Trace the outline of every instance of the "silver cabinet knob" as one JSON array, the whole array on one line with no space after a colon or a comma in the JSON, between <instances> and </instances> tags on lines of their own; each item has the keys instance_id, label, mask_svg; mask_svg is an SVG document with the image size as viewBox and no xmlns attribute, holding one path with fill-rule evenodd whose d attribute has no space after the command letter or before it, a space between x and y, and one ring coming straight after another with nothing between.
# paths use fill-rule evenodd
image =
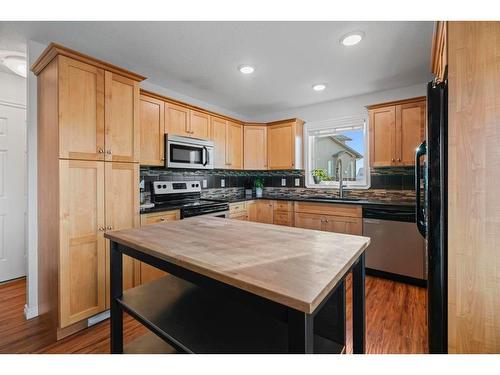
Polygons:
<instances>
[{"instance_id":1,"label":"silver cabinet knob","mask_svg":"<svg viewBox=\"0 0 500 375\"><path fill-rule=\"evenodd\" d=\"M97 229L100 231L104 231L105 229L105 227L103 226L101 226Z\"/></svg>"},{"instance_id":2,"label":"silver cabinet knob","mask_svg":"<svg viewBox=\"0 0 500 375\"><path fill-rule=\"evenodd\" d=\"M112 226L107 226L106 229L108 230L112 230L113 229Z\"/></svg>"},{"instance_id":3,"label":"silver cabinet knob","mask_svg":"<svg viewBox=\"0 0 500 375\"><path fill-rule=\"evenodd\" d=\"M165 218L160 218L160 222L161 220L162 222L166 220Z\"/></svg>"},{"instance_id":4,"label":"silver cabinet knob","mask_svg":"<svg viewBox=\"0 0 500 375\"><path fill-rule=\"evenodd\" d=\"M105 153L104 152L103 148L99 147L98 149L98 153L101 154Z\"/></svg>"},{"instance_id":5,"label":"silver cabinet knob","mask_svg":"<svg viewBox=\"0 0 500 375\"><path fill-rule=\"evenodd\" d=\"M106 151L106 154L111 155L112 153L112 152L110 149Z\"/></svg>"}]
</instances>

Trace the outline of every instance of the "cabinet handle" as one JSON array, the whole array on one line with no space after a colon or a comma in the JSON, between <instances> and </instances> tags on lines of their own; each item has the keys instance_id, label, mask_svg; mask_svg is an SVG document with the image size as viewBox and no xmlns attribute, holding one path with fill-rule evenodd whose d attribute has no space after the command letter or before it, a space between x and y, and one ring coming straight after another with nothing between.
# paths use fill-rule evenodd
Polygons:
<instances>
[{"instance_id":1,"label":"cabinet handle","mask_svg":"<svg viewBox=\"0 0 500 375\"><path fill-rule=\"evenodd\" d=\"M104 152L103 148L99 147L98 149L98 153L101 154L105 153Z\"/></svg>"},{"instance_id":2,"label":"cabinet handle","mask_svg":"<svg viewBox=\"0 0 500 375\"><path fill-rule=\"evenodd\" d=\"M165 161L165 158L163 157L162 156L161 161Z\"/></svg>"},{"instance_id":3,"label":"cabinet handle","mask_svg":"<svg viewBox=\"0 0 500 375\"><path fill-rule=\"evenodd\" d=\"M390 160L393 162L396 160L393 158Z\"/></svg>"},{"instance_id":4,"label":"cabinet handle","mask_svg":"<svg viewBox=\"0 0 500 375\"><path fill-rule=\"evenodd\" d=\"M107 226L106 230L107 229L108 230L112 230L113 229L112 226Z\"/></svg>"},{"instance_id":5,"label":"cabinet handle","mask_svg":"<svg viewBox=\"0 0 500 375\"><path fill-rule=\"evenodd\" d=\"M399 162L401 162L401 159L399 158L396 160Z\"/></svg>"},{"instance_id":6,"label":"cabinet handle","mask_svg":"<svg viewBox=\"0 0 500 375\"><path fill-rule=\"evenodd\" d=\"M105 229L105 227L101 226L97 229L100 231L104 231Z\"/></svg>"},{"instance_id":7,"label":"cabinet handle","mask_svg":"<svg viewBox=\"0 0 500 375\"><path fill-rule=\"evenodd\" d=\"M112 150L110 149L106 151L106 154L111 155L112 154Z\"/></svg>"},{"instance_id":8,"label":"cabinet handle","mask_svg":"<svg viewBox=\"0 0 500 375\"><path fill-rule=\"evenodd\" d=\"M161 222L165 221L165 218L161 217L163 218L160 218L160 221L163 221Z\"/></svg>"}]
</instances>

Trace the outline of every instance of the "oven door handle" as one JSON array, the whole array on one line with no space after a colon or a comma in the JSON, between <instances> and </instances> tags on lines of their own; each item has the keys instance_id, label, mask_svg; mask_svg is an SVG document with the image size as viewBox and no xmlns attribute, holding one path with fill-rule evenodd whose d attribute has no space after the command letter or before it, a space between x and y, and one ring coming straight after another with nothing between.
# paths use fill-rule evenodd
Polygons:
<instances>
[{"instance_id":1,"label":"oven door handle","mask_svg":"<svg viewBox=\"0 0 500 375\"><path fill-rule=\"evenodd\" d=\"M203 146L203 150L202 157L203 166L206 166L208 162L208 150L206 146Z\"/></svg>"}]
</instances>

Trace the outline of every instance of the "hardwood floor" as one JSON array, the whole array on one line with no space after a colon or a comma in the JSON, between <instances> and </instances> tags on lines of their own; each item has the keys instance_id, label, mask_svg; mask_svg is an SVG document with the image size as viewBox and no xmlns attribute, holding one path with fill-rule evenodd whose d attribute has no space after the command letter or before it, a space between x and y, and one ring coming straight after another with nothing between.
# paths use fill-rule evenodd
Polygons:
<instances>
[{"instance_id":1,"label":"hardwood floor","mask_svg":"<svg viewBox=\"0 0 500 375\"><path fill-rule=\"evenodd\" d=\"M377 278L367 276L366 291L367 327L366 348L368 353L427 353L426 289ZM0 353L109 353L109 321L105 321L51 345L43 347L43 325L39 317L26 321L23 314L24 305L26 300L26 281L22 279L0 285ZM124 320L124 339L126 343L147 332L143 326L127 315ZM352 340L350 279L347 279L347 314L348 318L347 331L347 352L352 353Z\"/></svg>"}]
</instances>

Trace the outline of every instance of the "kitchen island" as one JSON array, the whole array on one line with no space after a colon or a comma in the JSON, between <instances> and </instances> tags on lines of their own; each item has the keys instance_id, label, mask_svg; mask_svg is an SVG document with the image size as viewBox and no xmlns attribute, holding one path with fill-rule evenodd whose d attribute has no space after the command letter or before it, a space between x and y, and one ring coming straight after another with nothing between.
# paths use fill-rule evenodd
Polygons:
<instances>
[{"instance_id":1,"label":"kitchen island","mask_svg":"<svg viewBox=\"0 0 500 375\"><path fill-rule=\"evenodd\" d=\"M111 240L110 269L111 295L111 353L136 352L137 348L128 350L123 344L123 312L130 314L178 352L199 353L342 353L345 347L345 278L352 269L353 279L353 353L365 353L365 339L364 251L371 241L365 237L210 217L196 217L184 220L147 226L142 228L107 232L104 236ZM123 292L122 255L127 255L170 273L161 279Z\"/></svg>"}]
</instances>

